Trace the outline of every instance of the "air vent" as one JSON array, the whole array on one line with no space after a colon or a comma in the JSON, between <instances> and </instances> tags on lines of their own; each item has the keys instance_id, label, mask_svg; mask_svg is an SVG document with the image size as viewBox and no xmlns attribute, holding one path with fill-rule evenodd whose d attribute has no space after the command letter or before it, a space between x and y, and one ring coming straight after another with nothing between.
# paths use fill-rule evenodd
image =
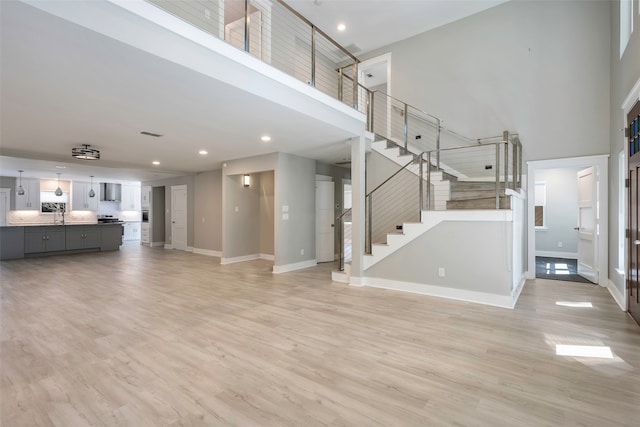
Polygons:
<instances>
[{"instance_id":1,"label":"air vent","mask_svg":"<svg viewBox=\"0 0 640 427\"><path fill-rule=\"evenodd\" d=\"M162 137L163 135L146 131L141 131L140 134L141 134L154 137Z\"/></svg>"},{"instance_id":2,"label":"air vent","mask_svg":"<svg viewBox=\"0 0 640 427\"><path fill-rule=\"evenodd\" d=\"M352 54L354 54L362 50L361 49L361 48L354 43L351 44L345 47L346 50Z\"/></svg>"}]
</instances>

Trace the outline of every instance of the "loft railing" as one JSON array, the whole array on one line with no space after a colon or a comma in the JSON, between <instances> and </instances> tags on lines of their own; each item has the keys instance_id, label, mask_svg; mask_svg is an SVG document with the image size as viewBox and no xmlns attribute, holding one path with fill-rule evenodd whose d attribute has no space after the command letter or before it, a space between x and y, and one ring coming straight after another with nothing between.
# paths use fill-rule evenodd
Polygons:
<instances>
[{"instance_id":1,"label":"loft railing","mask_svg":"<svg viewBox=\"0 0 640 427\"><path fill-rule=\"evenodd\" d=\"M335 98L343 101L354 108L359 109L358 101L360 97L358 91L363 89L358 84L358 59L346 49L283 1L257 0L145 0L198 28L232 45ZM339 70L337 79L335 70Z\"/></svg>"}]
</instances>

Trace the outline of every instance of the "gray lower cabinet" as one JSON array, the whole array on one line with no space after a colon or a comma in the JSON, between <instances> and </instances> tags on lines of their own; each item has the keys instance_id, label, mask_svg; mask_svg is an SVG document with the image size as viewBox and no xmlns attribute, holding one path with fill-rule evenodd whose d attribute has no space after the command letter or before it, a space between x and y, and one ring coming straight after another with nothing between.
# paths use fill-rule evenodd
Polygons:
<instances>
[{"instance_id":1,"label":"gray lower cabinet","mask_svg":"<svg viewBox=\"0 0 640 427\"><path fill-rule=\"evenodd\" d=\"M48 252L64 251L66 246L65 237L65 227L61 226L40 226L38 227L26 227L24 234L25 238L24 243L24 254Z\"/></svg>"},{"instance_id":2,"label":"gray lower cabinet","mask_svg":"<svg viewBox=\"0 0 640 427\"><path fill-rule=\"evenodd\" d=\"M18 259L24 257L24 245L25 241L24 232L25 227L14 227L4 226L0 228L0 259L4 260L7 259Z\"/></svg>"},{"instance_id":3,"label":"gray lower cabinet","mask_svg":"<svg viewBox=\"0 0 640 427\"><path fill-rule=\"evenodd\" d=\"M100 225L101 229L101 242L100 247L102 251L111 250L118 250L122 242L123 227L122 224L104 224Z\"/></svg>"},{"instance_id":4,"label":"gray lower cabinet","mask_svg":"<svg viewBox=\"0 0 640 427\"><path fill-rule=\"evenodd\" d=\"M72 250L87 249L100 248L100 230L98 225L87 225L83 226L66 226L66 250Z\"/></svg>"}]
</instances>

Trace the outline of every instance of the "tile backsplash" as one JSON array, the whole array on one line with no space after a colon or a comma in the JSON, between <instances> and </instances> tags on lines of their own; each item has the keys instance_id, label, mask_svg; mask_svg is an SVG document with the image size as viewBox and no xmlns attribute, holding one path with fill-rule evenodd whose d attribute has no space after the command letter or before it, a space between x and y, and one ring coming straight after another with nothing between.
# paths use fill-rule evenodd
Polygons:
<instances>
[{"instance_id":1,"label":"tile backsplash","mask_svg":"<svg viewBox=\"0 0 640 427\"><path fill-rule=\"evenodd\" d=\"M50 224L54 224L54 219L58 224L61 219L61 214L44 213L34 210L32 211L10 211L9 213L8 220L9 224L14 225ZM91 224L97 222L97 213L90 211L72 211L65 214L65 224L80 224L87 223Z\"/></svg>"}]
</instances>

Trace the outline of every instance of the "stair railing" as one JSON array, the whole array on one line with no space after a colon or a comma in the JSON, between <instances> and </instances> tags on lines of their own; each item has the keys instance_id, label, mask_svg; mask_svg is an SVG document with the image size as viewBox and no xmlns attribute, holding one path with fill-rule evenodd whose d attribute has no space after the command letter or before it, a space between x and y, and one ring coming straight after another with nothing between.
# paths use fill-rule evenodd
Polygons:
<instances>
[{"instance_id":1,"label":"stair railing","mask_svg":"<svg viewBox=\"0 0 640 427\"><path fill-rule=\"evenodd\" d=\"M338 271L344 271L345 263L348 259L347 255L347 251L351 251L351 236L350 229L348 233L347 232L345 223L350 223L352 218L352 209L350 208L343 212L336 218L334 223L338 225L338 234L340 237L339 253L338 264Z\"/></svg>"}]
</instances>

